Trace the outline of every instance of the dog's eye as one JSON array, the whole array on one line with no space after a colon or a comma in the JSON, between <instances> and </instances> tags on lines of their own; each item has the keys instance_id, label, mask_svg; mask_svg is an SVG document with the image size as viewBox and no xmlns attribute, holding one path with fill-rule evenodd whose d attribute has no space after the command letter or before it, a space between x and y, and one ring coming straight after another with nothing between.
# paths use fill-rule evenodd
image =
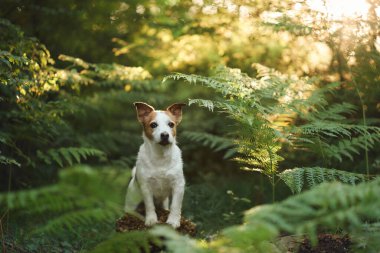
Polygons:
<instances>
[{"instance_id":1,"label":"dog's eye","mask_svg":"<svg viewBox=\"0 0 380 253\"><path fill-rule=\"evenodd\" d=\"M173 122L169 122L168 125L170 128L173 128L175 124Z\"/></svg>"},{"instance_id":2,"label":"dog's eye","mask_svg":"<svg viewBox=\"0 0 380 253\"><path fill-rule=\"evenodd\" d=\"M158 125L158 124L154 122L150 124L151 129L152 128L156 128Z\"/></svg>"}]
</instances>

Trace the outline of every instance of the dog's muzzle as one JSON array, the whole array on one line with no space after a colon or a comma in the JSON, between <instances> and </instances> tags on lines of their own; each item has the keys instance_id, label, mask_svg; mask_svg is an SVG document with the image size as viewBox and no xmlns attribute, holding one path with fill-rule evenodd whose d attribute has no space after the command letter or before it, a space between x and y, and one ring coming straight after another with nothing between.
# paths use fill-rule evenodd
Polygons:
<instances>
[{"instance_id":1,"label":"dog's muzzle","mask_svg":"<svg viewBox=\"0 0 380 253\"><path fill-rule=\"evenodd\" d=\"M166 145L170 144L169 139L169 134L167 132L163 132L162 134L161 132L160 139L161 139L159 143L161 145Z\"/></svg>"}]
</instances>

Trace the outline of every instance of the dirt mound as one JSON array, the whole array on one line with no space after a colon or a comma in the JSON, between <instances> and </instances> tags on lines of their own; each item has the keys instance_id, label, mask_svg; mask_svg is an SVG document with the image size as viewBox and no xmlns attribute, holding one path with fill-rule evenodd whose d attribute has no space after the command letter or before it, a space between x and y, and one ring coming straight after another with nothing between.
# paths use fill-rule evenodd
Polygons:
<instances>
[{"instance_id":1,"label":"dirt mound","mask_svg":"<svg viewBox=\"0 0 380 253\"><path fill-rule=\"evenodd\" d=\"M348 253L350 248L351 242L351 241L348 235L325 234L319 234L318 237L318 244L317 246L313 248L309 240L305 239L300 245L298 253L327 253L331 252L338 253Z\"/></svg>"},{"instance_id":2,"label":"dirt mound","mask_svg":"<svg viewBox=\"0 0 380 253\"><path fill-rule=\"evenodd\" d=\"M116 232L122 232L138 230L145 230L150 228L144 225L144 219L131 214L127 213L122 217L116 220ZM192 236L195 236L196 232L196 225L189 220L181 216L180 227L176 229L178 232ZM158 224L166 224L165 222L169 214L169 211L162 209L156 209L158 220ZM142 215L145 213L143 208L139 207L136 212Z\"/></svg>"}]
</instances>

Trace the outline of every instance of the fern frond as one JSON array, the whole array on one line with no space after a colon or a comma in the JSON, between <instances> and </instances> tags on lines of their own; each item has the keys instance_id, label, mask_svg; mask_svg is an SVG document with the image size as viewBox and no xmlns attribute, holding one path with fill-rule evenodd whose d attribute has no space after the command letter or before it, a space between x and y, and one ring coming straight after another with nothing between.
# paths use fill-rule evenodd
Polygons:
<instances>
[{"instance_id":1,"label":"fern frond","mask_svg":"<svg viewBox=\"0 0 380 253\"><path fill-rule=\"evenodd\" d=\"M65 55L59 55L59 59L63 61L71 62L74 67L79 67L85 69L80 72L80 76L71 74L73 71L68 72L63 70L61 72L62 81L75 84L75 81L78 80L83 84L95 84L99 86L114 86L115 84L122 85L124 84L126 80L143 80L151 78L151 74L146 70L141 67L129 67L114 63L112 64L95 64L86 62L81 59ZM74 74L76 70L74 68Z\"/></svg>"},{"instance_id":2,"label":"fern frond","mask_svg":"<svg viewBox=\"0 0 380 253\"><path fill-rule=\"evenodd\" d=\"M139 253L143 252L147 253L151 252L151 245L155 245L160 246L162 243L154 236L147 232L143 231L132 231L134 232L121 233L111 236L109 239L102 242L96 246L91 250L87 251L90 253L102 253L106 252L119 253Z\"/></svg>"},{"instance_id":3,"label":"fern frond","mask_svg":"<svg viewBox=\"0 0 380 253\"><path fill-rule=\"evenodd\" d=\"M259 171L267 176L271 177L277 174L277 169L279 164L283 159L283 157L277 154L277 153L281 146L272 145L266 148L260 149L255 149L253 148L245 151L239 150L244 156L237 157L235 160L241 163L250 166L248 167L243 167L244 170L251 171Z\"/></svg>"},{"instance_id":4,"label":"fern frond","mask_svg":"<svg viewBox=\"0 0 380 253\"><path fill-rule=\"evenodd\" d=\"M358 250L358 252L378 252L380 248L380 241L377 239L380 238L380 222L376 222L372 223L364 223L361 228L357 229L357 230L352 232L351 238L353 238L353 241L357 244L356 247L352 250Z\"/></svg>"},{"instance_id":5,"label":"fern frond","mask_svg":"<svg viewBox=\"0 0 380 253\"><path fill-rule=\"evenodd\" d=\"M300 168L288 169L278 174L279 178L290 188L293 193L300 193L306 186L310 188L322 183L326 182L337 181L354 185L361 182L365 181L366 177L364 174L360 174L338 170L329 168L313 167L304 167Z\"/></svg>"},{"instance_id":6,"label":"fern frond","mask_svg":"<svg viewBox=\"0 0 380 253\"><path fill-rule=\"evenodd\" d=\"M348 115L353 114L356 110L356 106L353 105L345 102L344 103L340 103L329 105L328 107L324 108L321 110L316 109L313 113L307 115L306 118L312 119L311 118L315 117L315 119L324 120L330 120L335 121L346 120L346 115Z\"/></svg>"},{"instance_id":7,"label":"fern frond","mask_svg":"<svg viewBox=\"0 0 380 253\"><path fill-rule=\"evenodd\" d=\"M256 252L261 253L272 252L273 248L270 242L272 241L283 232L299 235L306 234L310 237L313 244L315 245L317 241L317 234L320 229L344 229L345 232L353 232L363 229L363 221L367 221L368 224L376 224L380 213L380 202L378 198L380 191L380 177L374 180L356 185L349 185L338 182L325 183L313 188L310 190L290 197L284 201L269 205L263 205L252 208L245 213L244 222L242 225L237 225L224 229L219 237L209 242L205 242L200 240L190 240L185 237L167 230L169 229L153 230L155 236L164 236L168 235L165 244L171 252L179 253L185 248L189 252L220 252L221 250L227 252Z\"/></svg>"},{"instance_id":8,"label":"fern frond","mask_svg":"<svg viewBox=\"0 0 380 253\"><path fill-rule=\"evenodd\" d=\"M193 104L197 104L208 109L209 111L213 111L214 110L214 106L215 102L210 100L200 99L189 99L189 106Z\"/></svg>"},{"instance_id":9,"label":"fern frond","mask_svg":"<svg viewBox=\"0 0 380 253\"><path fill-rule=\"evenodd\" d=\"M364 135L350 139L344 139L340 141L336 144L330 145L324 142L322 146L327 157L336 159L341 162L343 161L343 158L348 158L353 161L353 155L357 155L361 153L359 151L373 148L376 143L380 141L380 134L370 134Z\"/></svg>"},{"instance_id":10,"label":"fern frond","mask_svg":"<svg viewBox=\"0 0 380 253\"><path fill-rule=\"evenodd\" d=\"M48 234L52 236L57 236L64 234L64 230L73 230L78 227L89 227L96 223L105 223L109 224L109 220L114 220L120 212L121 208L118 197L124 189L120 186L125 184L130 176L130 172L118 172L113 169L102 170L100 171L87 166L76 166L60 171L60 180L57 184L36 189L27 190L0 194L0 210L8 210L12 212L11 218L23 222L23 227L26 232L26 235L35 236L40 233ZM49 217L48 221L45 217Z\"/></svg>"},{"instance_id":11,"label":"fern frond","mask_svg":"<svg viewBox=\"0 0 380 253\"><path fill-rule=\"evenodd\" d=\"M380 193L380 179L374 181L357 185L346 185L336 182L323 184L308 191L292 197L278 204L264 206L260 208L254 208L248 211L245 218L248 226L265 226L274 227L279 231L285 231L297 234L308 233L315 242L318 227L323 226L333 228L340 226L352 229L361 226L361 219L376 219L380 213L379 209L380 203L375 196Z\"/></svg>"},{"instance_id":12,"label":"fern frond","mask_svg":"<svg viewBox=\"0 0 380 253\"><path fill-rule=\"evenodd\" d=\"M363 135L369 135L371 130L378 132L380 131L380 128L375 127L361 126L363 125L348 124L332 121L316 121L300 126L300 128L304 134L309 135L314 135L318 134L323 136L332 137L351 137L355 133Z\"/></svg>"},{"instance_id":13,"label":"fern frond","mask_svg":"<svg viewBox=\"0 0 380 253\"><path fill-rule=\"evenodd\" d=\"M236 149L233 147L235 146L234 142L230 139L223 137L218 136L207 133L201 132L194 132L186 131L182 133L184 137L192 141L197 142L201 144L206 147L210 148L216 152L224 150L226 150L226 152L224 158L226 159L230 158L236 153Z\"/></svg>"},{"instance_id":14,"label":"fern frond","mask_svg":"<svg viewBox=\"0 0 380 253\"><path fill-rule=\"evenodd\" d=\"M44 161L47 164L52 164L52 162L57 163L60 167L64 167L67 164L71 166L75 163L79 163L83 160L86 160L89 156L95 157L104 158L105 154L104 152L97 149L92 148L78 147L70 147L66 148L50 149L44 153L37 151L37 157Z\"/></svg>"},{"instance_id":15,"label":"fern frond","mask_svg":"<svg viewBox=\"0 0 380 253\"><path fill-rule=\"evenodd\" d=\"M210 252L208 253L214 252L209 250L204 247L202 247L202 242L177 233L172 229L168 227L162 226L157 226L155 227L149 231L149 233L157 237L164 237L165 239L164 243L167 248L168 246L169 252L195 253L208 252Z\"/></svg>"},{"instance_id":16,"label":"fern frond","mask_svg":"<svg viewBox=\"0 0 380 253\"><path fill-rule=\"evenodd\" d=\"M109 223L110 220L114 220L117 216L120 210L117 208L108 208L101 207L97 208L93 208L81 210L76 211L68 212L54 219L49 220L47 223L31 231L29 235L42 234L49 235L58 236L65 233L65 231L75 231L78 226L82 226L86 227L91 226L95 223Z\"/></svg>"},{"instance_id":17,"label":"fern frond","mask_svg":"<svg viewBox=\"0 0 380 253\"><path fill-rule=\"evenodd\" d=\"M14 159L1 155L0 156L0 164L7 165L14 165L18 167L19 167L22 165Z\"/></svg>"},{"instance_id":18,"label":"fern frond","mask_svg":"<svg viewBox=\"0 0 380 253\"><path fill-rule=\"evenodd\" d=\"M193 74L187 75L189 74L175 73L164 77L163 82L165 82L169 79L178 80L182 79L191 84L195 84L198 83L203 84L208 87L212 88L219 91L227 91L224 89L225 85L221 82L211 77L206 77L198 75Z\"/></svg>"},{"instance_id":19,"label":"fern frond","mask_svg":"<svg viewBox=\"0 0 380 253\"><path fill-rule=\"evenodd\" d=\"M379 140L380 128L375 126L365 126L353 123L347 117L355 112L356 107L348 103L329 104L327 100L327 93L333 93L339 83L330 83L321 88L316 86L313 79L293 77L255 63L257 73L256 77L251 77L237 69L222 67L216 69L213 76L209 77L176 73L164 79L182 79L192 84L198 83L210 88L222 95L222 99L218 101L213 101L201 99L190 99L189 104L195 103L212 111L216 108L223 112L236 121L238 127L235 132L237 149L239 155L235 160L242 163L246 170L258 171L270 177L274 186L273 178L278 172L279 164L283 159L279 152L284 143L289 143L291 148L300 148L304 150L318 152L323 149L323 159L335 159L342 160L344 156L353 159L353 154L358 154L362 150L367 150L374 147L374 143ZM298 193L304 187L303 178L307 176L309 186L323 182L320 177L327 173L320 168L315 170L294 170L293 184L295 184L292 190ZM352 176L347 178L342 175L346 172L337 171L337 181L353 180ZM329 143L338 143L333 145Z\"/></svg>"},{"instance_id":20,"label":"fern frond","mask_svg":"<svg viewBox=\"0 0 380 253\"><path fill-rule=\"evenodd\" d=\"M31 203L35 202L36 200L45 196L54 196L59 195L60 189L61 188L57 185L53 185L55 186L42 187L44 188L30 190L26 190L14 192L10 192L6 194L0 194L0 206L2 207L6 207L7 209L14 210L26 208Z\"/></svg>"},{"instance_id":21,"label":"fern frond","mask_svg":"<svg viewBox=\"0 0 380 253\"><path fill-rule=\"evenodd\" d=\"M48 186L30 190L26 190L14 192L10 192L6 194L0 194L0 207L10 210L16 215L26 215L30 216L53 213L57 214L62 213L80 208L93 208L99 205L99 200L91 196L81 197L81 190L69 184L61 182L61 184L57 184L52 186Z\"/></svg>"}]
</instances>

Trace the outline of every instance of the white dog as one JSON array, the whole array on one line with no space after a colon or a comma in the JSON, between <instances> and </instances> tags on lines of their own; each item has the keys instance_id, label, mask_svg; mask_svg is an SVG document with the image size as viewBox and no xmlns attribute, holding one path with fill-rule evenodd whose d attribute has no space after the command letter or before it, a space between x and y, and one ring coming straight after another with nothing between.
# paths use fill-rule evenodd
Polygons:
<instances>
[{"instance_id":1,"label":"white dog","mask_svg":"<svg viewBox=\"0 0 380 253\"><path fill-rule=\"evenodd\" d=\"M166 222L175 228L180 226L181 211L184 192L185 181L182 168L183 164L181 155L181 151L176 144L176 126L180 123L182 116L182 108L185 104L176 103L170 106L164 111L155 110L152 106L141 102L134 103L136 108L138 120L143 125L143 138L144 142L140 147L137 158L136 166L132 170L132 178L129 184L125 204L125 212L134 211L143 198L145 206L145 224L148 226L154 225L157 221L157 215L155 211L155 203L168 210L169 206L169 197L171 197L170 213Z\"/></svg>"}]
</instances>

